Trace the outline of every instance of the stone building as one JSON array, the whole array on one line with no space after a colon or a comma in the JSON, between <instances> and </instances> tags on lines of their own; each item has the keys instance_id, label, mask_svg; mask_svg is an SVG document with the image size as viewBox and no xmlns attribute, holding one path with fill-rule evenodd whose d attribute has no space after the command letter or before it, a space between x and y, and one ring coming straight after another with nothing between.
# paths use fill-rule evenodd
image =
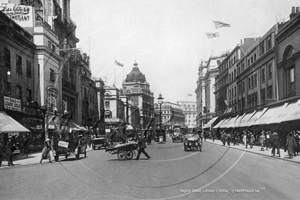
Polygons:
<instances>
[{"instance_id":1,"label":"stone building","mask_svg":"<svg viewBox=\"0 0 300 200\"><path fill-rule=\"evenodd\" d=\"M193 101L177 101L177 104L180 105L180 106L183 111L183 112L185 119L184 126L188 128L193 128L197 126L196 117L197 119L197 103Z\"/></svg>"},{"instance_id":2,"label":"stone building","mask_svg":"<svg viewBox=\"0 0 300 200\"><path fill-rule=\"evenodd\" d=\"M128 97L128 99L132 101L133 106L137 106L139 108L140 116L140 122L141 128L146 128L149 123L151 122L152 118L154 118L154 99L153 94L150 89L150 85L146 80L145 75L141 73L138 67L138 64L135 62L131 72L128 74L122 85L122 94Z\"/></svg>"}]
</instances>

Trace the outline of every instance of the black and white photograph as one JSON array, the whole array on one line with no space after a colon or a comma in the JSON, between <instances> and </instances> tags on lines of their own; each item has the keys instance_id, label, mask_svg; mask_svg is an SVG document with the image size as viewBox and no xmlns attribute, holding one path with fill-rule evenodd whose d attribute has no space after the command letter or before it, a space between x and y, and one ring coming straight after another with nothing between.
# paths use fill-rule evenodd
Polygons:
<instances>
[{"instance_id":1,"label":"black and white photograph","mask_svg":"<svg viewBox=\"0 0 300 200\"><path fill-rule=\"evenodd\" d=\"M300 0L0 0L0 200L9 200L198 200L202 199L247 200L297 200L300 196L300 24Z\"/></svg>"}]
</instances>

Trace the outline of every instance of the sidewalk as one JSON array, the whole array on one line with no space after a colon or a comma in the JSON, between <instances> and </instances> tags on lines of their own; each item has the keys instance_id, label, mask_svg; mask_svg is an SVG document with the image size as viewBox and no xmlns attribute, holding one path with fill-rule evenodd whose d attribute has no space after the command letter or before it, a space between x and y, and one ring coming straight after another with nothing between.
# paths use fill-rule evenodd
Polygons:
<instances>
[{"instance_id":1,"label":"sidewalk","mask_svg":"<svg viewBox=\"0 0 300 200\"><path fill-rule=\"evenodd\" d=\"M13 164L14 162L14 167L22 166L26 165L30 165L39 164L41 157L41 152L37 153L34 153L29 155L28 157L19 155L15 156L14 159ZM1 169L10 168L7 161L2 161L2 166L0 167L0 171ZM48 159L44 159L42 163L43 164L48 164L49 162L49 160ZM88 152L92 150L92 145L91 147L87 147L86 151ZM80 153L80 157L82 157L85 155L81 154ZM65 158L61 154L60 159L63 157L63 159ZM52 162L55 162L53 158Z\"/></svg>"},{"instance_id":2,"label":"sidewalk","mask_svg":"<svg viewBox=\"0 0 300 200\"><path fill-rule=\"evenodd\" d=\"M274 157L273 157L271 153L271 149L267 150L264 147L264 151L261 151L261 147L256 145L255 144L251 150L250 146L246 149L245 145L241 144L233 145L232 143L229 147L226 143L225 147L231 148L239 150L244 151L261 155L268 156L277 159L279 159L300 164L300 154L297 156L290 159L287 152L283 152L285 151L282 149L280 149L280 156L282 157L278 157L278 156L276 153ZM205 143L206 142L217 145L223 146L223 144L220 140L216 140L213 142L214 141L210 139L206 139Z\"/></svg>"}]
</instances>

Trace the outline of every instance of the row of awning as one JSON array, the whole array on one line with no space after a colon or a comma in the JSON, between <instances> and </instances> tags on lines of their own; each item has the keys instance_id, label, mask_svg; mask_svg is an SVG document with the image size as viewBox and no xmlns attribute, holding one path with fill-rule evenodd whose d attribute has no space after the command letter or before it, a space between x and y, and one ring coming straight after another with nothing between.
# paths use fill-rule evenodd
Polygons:
<instances>
[{"instance_id":1,"label":"row of awning","mask_svg":"<svg viewBox=\"0 0 300 200\"><path fill-rule=\"evenodd\" d=\"M265 108L262 110L253 112L224 119L219 122L219 123L212 127L212 124L216 121L218 117L215 117L211 119L208 123L203 126L204 130L206 128L231 128L248 127L258 125L265 125L274 124L291 121L298 120L300 120L300 98L297 102L291 103L290 104L286 103L283 105L275 107L269 108Z\"/></svg>"}]
</instances>

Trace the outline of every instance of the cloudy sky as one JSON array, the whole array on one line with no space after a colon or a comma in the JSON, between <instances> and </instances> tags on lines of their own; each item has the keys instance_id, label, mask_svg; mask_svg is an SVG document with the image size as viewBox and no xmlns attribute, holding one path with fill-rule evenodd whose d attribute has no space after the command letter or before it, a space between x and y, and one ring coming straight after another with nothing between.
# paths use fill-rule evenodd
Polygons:
<instances>
[{"instance_id":1,"label":"cloudy sky","mask_svg":"<svg viewBox=\"0 0 300 200\"><path fill-rule=\"evenodd\" d=\"M71 0L71 18L77 25L76 35L80 40L77 46L91 56L91 68L93 76L101 78L111 87L115 82L117 87L121 87L122 81L131 70L135 61L138 63L140 71L145 75L156 100L160 92L167 101L175 102L180 101L196 101L195 93L198 69L201 60L206 60L212 55L218 55L231 50L244 38L251 37L260 37L270 29L277 21L288 20L292 6L300 6L299 0L169 0ZM227 23L232 26L215 30L213 20ZM215 32L219 31L219 38L207 39L206 32ZM123 68L115 66L114 60L124 64Z\"/></svg>"}]
</instances>

